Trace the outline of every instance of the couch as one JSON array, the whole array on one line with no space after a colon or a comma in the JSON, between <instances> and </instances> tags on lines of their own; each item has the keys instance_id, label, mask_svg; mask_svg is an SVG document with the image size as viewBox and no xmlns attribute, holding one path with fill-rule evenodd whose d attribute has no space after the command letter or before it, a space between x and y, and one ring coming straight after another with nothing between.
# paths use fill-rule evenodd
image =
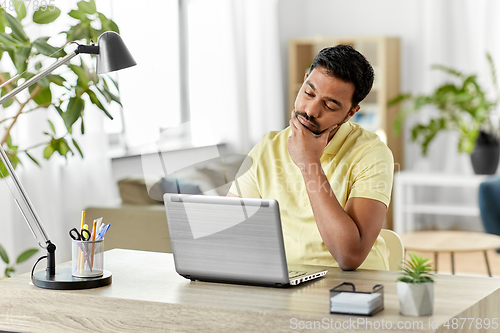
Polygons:
<instances>
[{"instance_id":1,"label":"couch","mask_svg":"<svg viewBox=\"0 0 500 333\"><path fill-rule=\"evenodd\" d=\"M103 222L112 224L110 230L106 235L105 242L105 250L116 248L172 253L172 251L163 201L163 192L177 193L177 183L180 188L180 193L191 194L218 195L226 195L235 176L246 156L235 154L197 164L165 177L153 175L132 175L119 180L117 184L121 199L121 203L86 207L86 218L89 222L103 216Z\"/></svg>"}]
</instances>

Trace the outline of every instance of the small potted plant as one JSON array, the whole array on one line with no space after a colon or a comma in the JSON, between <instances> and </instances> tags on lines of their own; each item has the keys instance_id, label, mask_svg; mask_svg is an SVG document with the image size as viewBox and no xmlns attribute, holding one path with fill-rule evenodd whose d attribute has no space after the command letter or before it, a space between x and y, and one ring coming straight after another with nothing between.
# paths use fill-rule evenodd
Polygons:
<instances>
[{"instance_id":1,"label":"small potted plant","mask_svg":"<svg viewBox=\"0 0 500 333\"><path fill-rule=\"evenodd\" d=\"M397 279L397 286L400 308L400 313L404 315L417 316L431 315L433 312L434 290L434 281L432 277L432 265L426 262L430 259L428 258L424 258L414 253L409 253L410 259L406 261L403 270L403 275Z\"/></svg>"}]
</instances>

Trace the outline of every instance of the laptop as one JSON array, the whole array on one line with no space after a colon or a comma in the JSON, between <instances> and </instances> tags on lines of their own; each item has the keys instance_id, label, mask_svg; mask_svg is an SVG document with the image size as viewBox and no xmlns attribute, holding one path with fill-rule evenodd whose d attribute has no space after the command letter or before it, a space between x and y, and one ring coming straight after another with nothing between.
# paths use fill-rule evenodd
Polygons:
<instances>
[{"instance_id":1,"label":"laptop","mask_svg":"<svg viewBox=\"0 0 500 333\"><path fill-rule=\"evenodd\" d=\"M164 200L176 271L182 276L191 280L283 287L298 284L324 276L327 270L305 265L287 266L278 202L272 199L241 198L233 197L177 194L165 193Z\"/></svg>"}]
</instances>

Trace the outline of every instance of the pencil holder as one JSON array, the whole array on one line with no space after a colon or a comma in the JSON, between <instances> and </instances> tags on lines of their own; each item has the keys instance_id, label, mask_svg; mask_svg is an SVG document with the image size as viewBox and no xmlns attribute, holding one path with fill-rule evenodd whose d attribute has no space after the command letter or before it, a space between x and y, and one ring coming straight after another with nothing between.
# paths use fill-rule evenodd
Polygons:
<instances>
[{"instance_id":1,"label":"pencil holder","mask_svg":"<svg viewBox=\"0 0 500 333\"><path fill-rule=\"evenodd\" d=\"M72 240L72 275L76 277L97 277L103 275L104 247L104 239L96 241L86 241Z\"/></svg>"}]
</instances>

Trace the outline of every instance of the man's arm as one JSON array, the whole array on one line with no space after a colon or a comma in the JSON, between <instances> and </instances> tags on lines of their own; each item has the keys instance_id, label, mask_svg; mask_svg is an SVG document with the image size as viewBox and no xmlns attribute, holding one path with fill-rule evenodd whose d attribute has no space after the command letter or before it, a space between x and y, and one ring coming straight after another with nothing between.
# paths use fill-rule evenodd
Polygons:
<instances>
[{"instance_id":1,"label":"man's arm","mask_svg":"<svg viewBox=\"0 0 500 333\"><path fill-rule=\"evenodd\" d=\"M385 204L376 200L356 197L348 199L344 210L335 196L328 180L321 167L320 159L328 141L328 135L337 128L333 127L319 136L314 135L300 124L297 119L293 117L290 122L292 133L288 142L288 148L291 158L301 171L303 176L313 212L320 234L326 247L338 263L340 268L344 270L353 270L359 267L366 258L376 239L382 227L386 211Z\"/></svg>"},{"instance_id":2,"label":"man's arm","mask_svg":"<svg viewBox=\"0 0 500 333\"><path fill-rule=\"evenodd\" d=\"M387 208L384 203L373 199L353 197L347 200L345 211L336 198L325 175L320 168L311 168L311 172L302 172L318 229L326 247L338 263L340 268L344 270L353 270L359 267L366 258L382 228Z\"/></svg>"}]
</instances>

